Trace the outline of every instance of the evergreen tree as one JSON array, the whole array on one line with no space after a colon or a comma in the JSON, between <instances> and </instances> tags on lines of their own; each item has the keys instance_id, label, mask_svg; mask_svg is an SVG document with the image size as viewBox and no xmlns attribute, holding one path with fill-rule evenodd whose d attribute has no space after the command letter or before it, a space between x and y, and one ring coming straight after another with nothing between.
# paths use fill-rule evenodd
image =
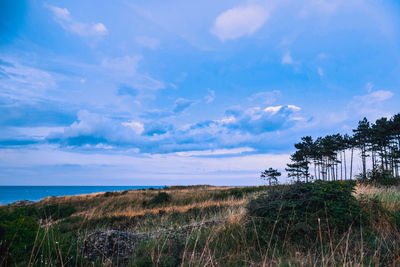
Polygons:
<instances>
[{"instance_id":1,"label":"evergreen tree","mask_svg":"<svg viewBox=\"0 0 400 267\"><path fill-rule=\"evenodd\" d=\"M277 184L278 182L277 178L282 175L281 174L281 173L276 170L277 169L270 168L269 169L262 172L261 173L261 178L267 180L270 186L273 184Z\"/></svg>"},{"instance_id":2,"label":"evergreen tree","mask_svg":"<svg viewBox=\"0 0 400 267\"><path fill-rule=\"evenodd\" d=\"M358 148L359 148L361 152L362 168L363 166L362 178L365 179L367 178L366 173L367 175L366 158L368 157L367 152L369 144L371 138L370 137L371 130L369 121L364 116L364 118L361 122L360 120L357 129L353 130L354 134L354 145Z\"/></svg>"}]
</instances>

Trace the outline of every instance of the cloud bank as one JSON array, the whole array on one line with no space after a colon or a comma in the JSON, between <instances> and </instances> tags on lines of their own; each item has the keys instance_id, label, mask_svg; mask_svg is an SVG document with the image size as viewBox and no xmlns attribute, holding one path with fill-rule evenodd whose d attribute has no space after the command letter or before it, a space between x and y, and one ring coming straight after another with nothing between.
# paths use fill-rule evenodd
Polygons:
<instances>
[{"instance_id":1,"label":"cloud bank","mask_svg":"<svg viewBox=\"0 0 400 267\"><path fill-rule=\"evenodd\" d=\"M269 145L268 141L264 147L258 143L260 139L273 136L277 132L285 131L293 127L297 122L305 120L297 114L301 109L293 104L283 106L269 106L265 108L255 107L245 109L237 108L226 110L225 116L218 120L203 121L181 126L174 125L166 121L147 117L147 121L121 121L85 111L79 111L77 120L60 132L54 132L47 136L46 140L51 143L72 147L101 148L105 146L109 148L122 149L134 148L143 153L169 153L187 151L196 151L222 149L230 149L240 147L248 147L247 152L254 151L260 151ZM172 114L183 112L193 102L178 98L173 109Z\"/></svg>"}]
</instances>

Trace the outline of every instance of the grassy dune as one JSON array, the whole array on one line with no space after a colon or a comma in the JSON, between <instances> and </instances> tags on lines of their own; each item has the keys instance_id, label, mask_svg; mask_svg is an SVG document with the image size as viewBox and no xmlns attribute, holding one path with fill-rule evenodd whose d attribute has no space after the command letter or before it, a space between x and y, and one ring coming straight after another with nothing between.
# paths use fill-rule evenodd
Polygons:
<instances>
[{"instance_id":1,"label":"grassy dune","mask_svg":"<svg viewBox=\"0 0 400 267\"><path fill-rule=\"evenodd\" d=\"M223 187L199 186L194 186L190 187L173 187L160 190L133 190L117 192L108 192L77 196L53 197L43 199L35 205L39 209L45 206L54 205L69 206L73 207L76 211L68 218L81 217L80 224L83 220L90 230L107 229L118 229L126 231L141 232L161 229L167 227L175 227L203 220L207 220L232 216L243 211L245 205L250 197L251 198L266 187L247 187L243 188ZM164 193L168 195L171 199L165 200L161 199L157 201L157 196ZM63 219L62 224L68 224L68 220Z\"/></svg>"},{"instance_id":2,"label":"grassy dune","mask_svg":"<svg viewBox=\"0 0 400 267\"><path fill-rule=\"evenodd\" d=\"M111 229L115 229L133 233L141 233L169 229L173 229L206 221L223 221L208 227L201 226L192 228L182 241L171 243L168 235L139 244L130 262L123 265L134 266L328 266L397 266L400 262L400 187L377 187L369 185L357 185L354 195L364 214L364 223L357 225L352 223L345 232L337 232L333 226L326 231L320 230L311 243L294 241L288 238L278 238L277 230L280 213L276 214L276 221L266 235L260 231L255 218L248 215L247 208L250 201L265 193L268 187L243 187L239 188L202 186L182 187L173 187L160 190L132 190L120 192L108 192L76 196L54 197L44 199L30 207L32 215L39 224L30 228L22 224L16 232L15 236L21 235L24 228L35 229L34 234L30 233L32 244L24 247L16 246L15 251L6 257L2 254L1 265L22 266L98 266L107 264L101 260L93 263L81 255L80 246L89 233ZM52 211L51 206L56 206L66 214L56 214L50 219L43 219L43 210ZM28 207L3 207L9 213L24 209ZM21 241L15 238L14 245ZM3 251L9 249L2 246ZM109 262L108 265L117 265Z\"/></svg>"}]
</instances>

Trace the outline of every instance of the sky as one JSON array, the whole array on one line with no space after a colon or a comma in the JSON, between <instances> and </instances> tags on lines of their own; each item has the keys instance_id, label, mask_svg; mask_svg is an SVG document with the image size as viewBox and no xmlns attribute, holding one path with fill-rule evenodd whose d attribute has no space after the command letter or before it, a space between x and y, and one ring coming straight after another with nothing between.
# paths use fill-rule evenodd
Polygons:
<instances>
[{"instance_id":1,"label":"sky","mask_svg":"<svg viewBox=\"0 0 400 267\"><path fill-rule=\"evenodd\" d=\"M273 166L283 172L296 143L304 135L315 137L338 133L349 133L364 116L372 120L400 112L400 4L395 0L270 0L168 1L140 0L88 1L66 0L41 1L37 0L1 0L0 5L0 185L164 185L185 184L250 185L261 184L260 171Z\"/></svg>"}]
</instances>

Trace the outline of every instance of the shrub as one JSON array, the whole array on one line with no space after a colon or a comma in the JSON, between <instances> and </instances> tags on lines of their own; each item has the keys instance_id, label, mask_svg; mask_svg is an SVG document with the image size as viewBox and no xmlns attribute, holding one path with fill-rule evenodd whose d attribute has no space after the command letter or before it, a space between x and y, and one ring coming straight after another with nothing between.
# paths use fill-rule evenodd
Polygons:
<instances>
[{"instance_id":1,"label":"shrub","mask_svg":"<svg viewBox=\"0 0 400 267\"><path fill-rule=\"evenodd\" d=\"M21 216L11 221L4 222L0 224L0 228L2 228L1 246L2 246L1 250L2 254L1 257L6 263L11 264L11 262L21 262L25 260L29 257L35 241L36 235L40 228L38 224L33 217L27 216Z\"/></svg>"},{"instance_id":2,"label":"shrub","mask_svg":"<svg viewBox=\"0 0 400 267\"><path fill-rule=\"evenodd\" d=\"M116 195L115 192L108 191L104 193L104 197L110 197Z\"/></svg>"},{"instance_id":3,"label":"shrub","mask_svg":"<svg viewBox=\"0 0 400 267\"><path fill-rule=\"evenodd\" d=\"M181 257L184 249L184 245L176 239L172 237L162 236L157 239L152 239L139 243L136 248L133 257L133 259L130 265L133 266L166 266L164 267L173 266L180 266L182 259Z\"/></svg>"},{"instance_id":4,"label":"shrub","mask_svg":"<svg viewBox=\"0 0 400 267\"><path fill-rule=\"evenodd\" d=\"M161 205L167 203L171 201L171 197L168 193L164 192L159 192L151 198L149 202L144 201L143 204L144 207L149 206L156 206Z\"/></svg>"},{"instance_id":5,"label":"shrub","mask_svg":"<svg viewBox=\"0 0 400 267\"><path fill-rule=\"evenodd\" d=\"M72 206L52 204L50 205L46 205L39 209L39 217L43 219L52 218L53 220L60 219L68 217L73 214L77 210Z\"/></svg>"},{"instance_id":6,"label":"shrub","mask_svg":"<svg viewBox=\"0 0 400 267\"><path fill-rule=\"evenodd\" d=\"M355 181L342 182L336 181L327 182L321 181L317 181L314 183L297 183L293 185L275 187L270 189L267 194L262 195L249 203L247 207L248 213L254 220L262 238L266 241L271 238L271 234L279 240L284 240L288 237L291 241L295 241L301 242L305 241L314 242L317 237L320 230L325 234L329 230L339 232L345 231L354 222L358 222L361 209L353 195Z\"/></svg>"},{"instance_id":7,"label":"shrub","mask_svg":"<svg viewBox=\"0 0 400 267\"><path fill-rule=\"evenodd\" d=\"M377 168L372 170L367 173L367 178L369 178L369 182L371 182L376 185L391 186L400 184L400 179L393 177L391 171L386 170L386 171L379 168Z\"/></svg>"},{"instance_id":8,"label":"shrub","mask_svg":"<svg viewBox=\"0 0 400 267\"><path fill-rule=\"evenodd\" d=\"M216 192L213 196L213 199L216 200L225 200L229 198L239 199L244 197L245 195L256 192L261 191L266 189L266 187L262 186L258 186L260 187L251 187L237 188L233 188Z\"/></svg>"}]
</instances>

